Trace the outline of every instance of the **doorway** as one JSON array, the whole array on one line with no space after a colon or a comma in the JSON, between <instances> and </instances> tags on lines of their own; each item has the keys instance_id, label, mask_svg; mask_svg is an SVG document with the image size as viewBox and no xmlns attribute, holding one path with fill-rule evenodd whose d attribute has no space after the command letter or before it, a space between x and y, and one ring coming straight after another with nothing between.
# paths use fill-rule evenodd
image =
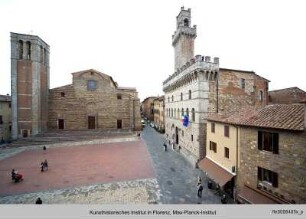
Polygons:
<instances>
[{"instance_id":1,"label":"doorway","mask_svg":"<svg viewBox=\"0 0 306 219\"><path fill-rule=\"evenodd\" d=\"M64 119L58 119L58 129L64 129Z\"/></svg>"},{"instance_id":2,"label":"doorway","mask_svg":"<svg viewBox=\"0 0 306 219\"><path fill-rule=\"evenodd\" d=\"M179 140L178 127L176 127L175 130L175 134L176 144L179 144Z\"/></svg>"},{"instance_id":3,"label":"doorway","mask_svg":"<svg viewBox=\"0 0 306 219\"><path fill-rule=\"evenodd\" d=\"M88 129L95 129L95 116L88 116Z\"/></svg>"},{"instance_id":4,"label":"doorway","mask_svg":"<svg viewBox=\"0 0 306 219\"><path fill-rule=\"evenodd\" d=\"M122 129L122 120L117 120L117 129Z\"/></svg>"},{"instance_id":5,"label":"doorway","mask_svg":"<svg viewBox=\"0 0 306 219\"><path fill-rule=\"evenodd\" d=\"M25 137L23 138L28 137L28 130L24 130L26 129L22 130L22 137Z\"/></svg>"}]
</instances>

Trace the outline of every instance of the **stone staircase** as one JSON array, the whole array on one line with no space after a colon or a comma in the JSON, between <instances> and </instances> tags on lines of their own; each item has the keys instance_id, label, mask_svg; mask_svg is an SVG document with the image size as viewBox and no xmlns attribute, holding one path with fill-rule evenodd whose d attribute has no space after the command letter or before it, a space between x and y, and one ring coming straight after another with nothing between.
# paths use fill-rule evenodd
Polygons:
<instances>
[{"instance_id":1,"label":"stone staircase","mask_svg":"<svg viewBox=\"0 0 306 219\"><path fill-rule=\"evenodd\" d=\"M2 146L6 148L17 147L29 146L42 145L56 144L60 143L93 140L98 139L126 137L136 134L132 131L128 130L72 130L62 130L60 131L56 130L54 131L50 131L37 135L19 139L11 142L11 143Z\"/></svg>"}]
</instances>

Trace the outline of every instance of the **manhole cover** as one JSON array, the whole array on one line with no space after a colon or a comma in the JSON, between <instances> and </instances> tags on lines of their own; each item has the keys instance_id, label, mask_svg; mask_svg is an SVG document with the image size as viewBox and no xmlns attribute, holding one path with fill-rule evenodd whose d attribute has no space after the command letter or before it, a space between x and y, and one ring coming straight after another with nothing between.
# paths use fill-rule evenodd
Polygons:
<instances>
[{"instance_id":1,"label":"manhole cover","mask_svg":"<svg viewBox=\"0 0 306 219\"><path fill-rule=\"evenodd\" d=\"M168 186L169 185L173 185L173 182L171 181L167 181Z\"/></svg>"},{"instance_id":2,"label":"manhole cover","mask_svg":"<svg viewBox=\"0 0 306 219\"><path fill-rule=\"evenodd\" d=\"M170 167L171 171L175 172L175 170L172 166L171 169Z\"/></svg>"}]
</instances>

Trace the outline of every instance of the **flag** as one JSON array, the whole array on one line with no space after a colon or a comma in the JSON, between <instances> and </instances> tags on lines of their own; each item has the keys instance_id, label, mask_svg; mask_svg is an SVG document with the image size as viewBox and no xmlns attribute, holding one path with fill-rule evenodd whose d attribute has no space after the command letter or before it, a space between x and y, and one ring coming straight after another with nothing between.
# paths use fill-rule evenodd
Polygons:
<instances>
[{"instance_id":1,"label":"flag","mask_svg":"<svg viewBox=\"0 0 306 219\"><path fill-rule=\"evenodd\" d=\"M183 122L183 126L187 127L189 122L188 116L186 115L185 114Z\"/></svg>"}]
</instances>

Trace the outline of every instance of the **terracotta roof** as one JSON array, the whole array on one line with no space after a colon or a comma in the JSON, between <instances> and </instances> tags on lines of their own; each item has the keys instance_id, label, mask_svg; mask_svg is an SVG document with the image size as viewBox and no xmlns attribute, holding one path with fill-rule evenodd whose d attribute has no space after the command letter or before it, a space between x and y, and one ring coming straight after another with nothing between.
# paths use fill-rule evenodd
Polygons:
<instances>
[{"instance_id":1,"label":"terracotta roof","mask_svg":"<svg viewBox=\"0 0 306 219\"><path fill-rule=\"evenodd\" d=\"M305 108L303 104L277 104L273 105L269 105L262 109L258 111L256 115L251 117L245 121L244 121L243 125L247 125L261 127L274 128L278 129L295 130L304 130L305 122L304 124L305 114Z\"/></svg>"},{"instance_id":2,"label":"terracotta roof","mask_svg":"<svg viewBox=\"0 0 306 219\"><path fill-rule=\"evenodd\" d=\"M264 108L257 111L249 109L245 109L240 112L230 115L209 115L207 119L213 121L217 121L226 123L239 125L260 127L265 128L269 128L289 130L301 131L305 129L305 104L276 104L274 105L269 105Z\"/></svg>"}]
</instances>

